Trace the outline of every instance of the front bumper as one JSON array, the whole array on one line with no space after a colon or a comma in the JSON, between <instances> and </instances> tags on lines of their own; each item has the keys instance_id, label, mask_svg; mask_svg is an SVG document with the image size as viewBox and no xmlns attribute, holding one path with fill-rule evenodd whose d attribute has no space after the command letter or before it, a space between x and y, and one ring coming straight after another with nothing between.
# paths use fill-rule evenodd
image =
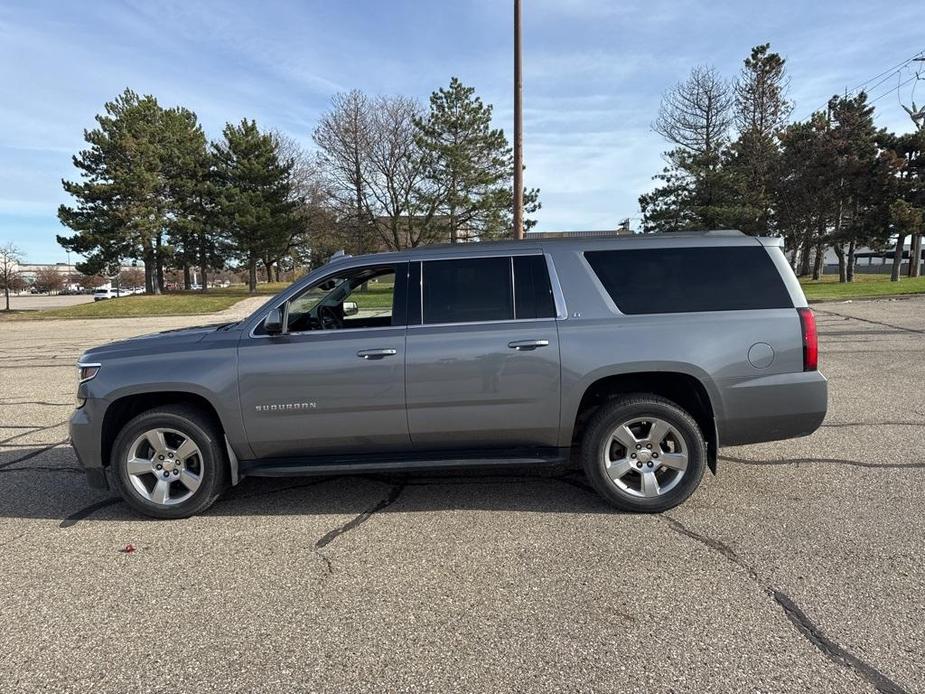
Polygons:
<instances>
[{"instance_id":1,"label":"front bumper","mask_svg":"<svg viewBox=\"0 0 925 694\"><path fill-rule=\"evenodd\" d=\"M728 416L718 424L719 446L741 445L806 436L817 430L824 419L827 411L827 379L817 371L773 375L752 379L723 388L724 409Z\"/></svg>"},{"instance_id":2,"label":"front bumper","mask_svg":"<svg viewBox=\"0 0 925 694\"><path fill-rule=\"evenodd\" d=\"M79 463L83 467L86 474L88 483L91 487L105 489L109 488L102 456L101 446L102 440L102 423L106 408L105 401L89 397L83 407L75 409L69 421L69 438Z\"/></svg>"}]
</instances>

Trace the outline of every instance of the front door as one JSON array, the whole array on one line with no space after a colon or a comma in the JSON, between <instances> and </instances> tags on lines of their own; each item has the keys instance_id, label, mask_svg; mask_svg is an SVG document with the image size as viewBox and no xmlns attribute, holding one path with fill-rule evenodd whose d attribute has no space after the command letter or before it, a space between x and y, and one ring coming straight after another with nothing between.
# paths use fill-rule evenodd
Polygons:
<instances>
[{"instance_id":1,"label":"front door","mask_svg":"<svg viewBox=\"0 0 925 694\"><path fill-rule=\"evenodd\" d=\"M417 450L515 448L557 445L560 407L560 364L556 312L544 255L507 257L473 258L425 261L420 265L422 317L417 325L408 325L406 366L408 418L412 442Z\"/></svg>"},{"instance_id":2,"label":"front door","mask_svg":"<svg viewBox=\"0 0 925 694\"><path fill-rule=\"evenodd\" d=\"M285 313L286 332L279 335L254 334L243 338L239 348L239 387L245 430L257 458L294 457L408 449L410 445L404 397L405 321L395 311L395 291L395 269L406 272L406 264L349 269L325 278L288 303Z\"/></svg>"}]
</instances>

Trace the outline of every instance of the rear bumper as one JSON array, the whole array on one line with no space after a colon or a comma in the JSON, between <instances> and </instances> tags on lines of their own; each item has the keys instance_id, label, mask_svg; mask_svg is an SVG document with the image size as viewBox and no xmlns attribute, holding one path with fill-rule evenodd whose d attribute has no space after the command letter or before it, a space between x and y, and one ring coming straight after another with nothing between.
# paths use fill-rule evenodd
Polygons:
<instances>
[{"instance_id":1,"label":"rear bumper","mask_svg":"<svg viewBox=\"0 0 925 694\"><path fill-rule=\"evenodd\" d=\"M723 389L723 398L726 417L718 425L719 445L723 446L747 444L805 436L815 432L824 420L827 410L827 379L817 371L766 376L735 384Z\"/></svg>"},{"instance_id":2,"label":"rear bumper","mask_svg":"<svg viewBox=\"0 0 925 694\"><path fill-rule=\"evenodd\" d=\"M104 401L92 398L88 398L84 406L74 411L69 421L69 431L70 441L79 463L85 470L90 487L108 489L108 483L103 465L101 450L101 428L106 405Z\"/></svg>"}]
</instances>

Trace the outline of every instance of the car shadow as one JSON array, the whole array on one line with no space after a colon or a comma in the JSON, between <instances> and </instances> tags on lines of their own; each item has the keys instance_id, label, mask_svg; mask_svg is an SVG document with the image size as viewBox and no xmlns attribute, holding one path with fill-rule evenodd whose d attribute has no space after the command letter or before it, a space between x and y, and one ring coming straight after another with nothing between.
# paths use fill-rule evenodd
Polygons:
<instances>
[{"instance_id":1,"label":"car shadow","mask_svg":"<svg viewBox=\"0 0 925 694\"><path fill-rule=\"evenodd\" d=\"M471 510L552 513L616 513L591 487L581 471L560 467L545 469L513 466L502 469L447 471L407 474L392 473L283 478L246 478L225 493L203 516L357 515L375 512L429 512L447 510ZM89 487L71 449L59 445L55 447L24 447L0 453L0 518L26 518L59 520L60 527L70 527L85 519L104 521L146 520L119 498L115 490L100 490Z\"/></svg>"}]
</instances>

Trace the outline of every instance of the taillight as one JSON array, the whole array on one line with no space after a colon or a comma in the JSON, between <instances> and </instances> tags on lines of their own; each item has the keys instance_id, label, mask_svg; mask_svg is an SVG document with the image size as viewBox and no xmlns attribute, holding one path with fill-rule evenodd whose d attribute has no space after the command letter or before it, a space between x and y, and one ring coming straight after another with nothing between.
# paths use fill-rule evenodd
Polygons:
<instances>
[{"instance_id":1,"label":"taillight","mask_svg":"<svg viewBox=\"0 0 925 694\"><path fill-rule=\"evenodd\" d=\"M818 337L815 316L810 308L797 308L801 323L803 346L803 365L804 371L813 371L818 369Z\"/></svg>"}]
</instances>

